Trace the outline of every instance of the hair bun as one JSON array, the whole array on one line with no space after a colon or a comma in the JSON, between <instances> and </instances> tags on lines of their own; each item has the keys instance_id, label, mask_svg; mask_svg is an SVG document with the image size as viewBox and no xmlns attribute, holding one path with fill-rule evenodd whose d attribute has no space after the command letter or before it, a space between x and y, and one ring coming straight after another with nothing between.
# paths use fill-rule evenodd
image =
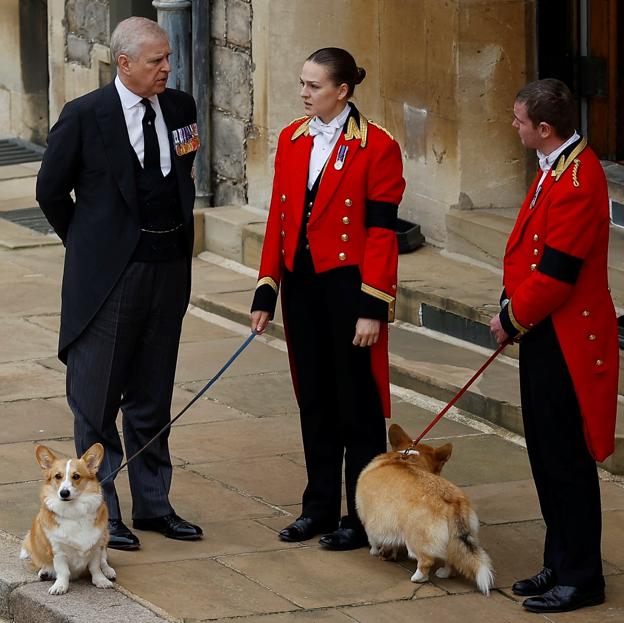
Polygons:
<instances>
[{"instance_id":1,"label":"hair bun","mask_svg":"<svg viewBox=\"0 0 624 623\"><path fill-rule=\"evenodd\" d=\"M355 82L355 84L359 84L363 81L366 76L366 71L365 69L361 67L357 67L357 78Z\"/></svg>"}]
</instances>

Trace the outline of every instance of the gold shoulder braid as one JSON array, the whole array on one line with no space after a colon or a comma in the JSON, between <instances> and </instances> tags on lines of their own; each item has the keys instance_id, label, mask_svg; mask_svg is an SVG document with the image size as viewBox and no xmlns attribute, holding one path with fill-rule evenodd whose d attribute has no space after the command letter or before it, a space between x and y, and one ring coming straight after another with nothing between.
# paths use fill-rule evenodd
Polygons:
<instances>
[{"instance_id":1,"label":"gold shoulder braid","mask_svg":"<svg viewBox=\"0 0 624 623\"><path fill-rule=\"evenodd\" d=\"M393 136L387 129L380 125L370 120L369 119L369 123L373 125L381 130L391 138L389 139L395 140Z\"/></svg>"},{"instance_id":2,"label":"gold shoulder braid","mask_svg":"<svg viewBox=\"0 0 624 623\"><path fill-rule=\"evenodd\" d=\"M573 162L575 163L575 169L573 172L573 179L574 177L574 171L578 172L577 160L579 162L578 157L587 145L587 140L584 137L566 159L562 154L555 168L551 170L551 175L555 177L555 181L559 181L562 175ZM579 184L573 184L576 186Z\"/></svg>"},{"instance_id":3,"label":"gold shoulder braid","mask_svg":"<svg viewBox=\"0 0 624 623\"><path fill-rule=\"evenodd\" d=\"M360 145L363 149L367 143L368 123L365 117L360 114L360 125L355 121L354 117L350 116L348 121L346 133L344 135L345 140L349 140L356 139L360 140Z\"/></svg>"},{"instance_id":4,"label":"gold shoulder braid","mask_svg":"<svg viewBox=\"0 0 624 623\"><path fill-rule=\"evenodd\" d=\"M311 118L311 117L304 116L300 118L295 119L288 125L291 125L297 122L306 119L303 123L296 128L291 137L292 141L296 140L299 136L303 135L307 135L309 131L308 128Z\"/></svg>"},{"instance_id":5,"label":"gold shoulder braid","mask_svg":"<svg viewBox=\"0 0 624 623\"><path fill-rule=\"evenodd\" d=\"M574 158L574 165L572 174L573 178L573 186L575 187L579 187L580 183L577 176L578 174L578 169L581 162L577 157L575 160Z\"/></svg>"}]
</instances>

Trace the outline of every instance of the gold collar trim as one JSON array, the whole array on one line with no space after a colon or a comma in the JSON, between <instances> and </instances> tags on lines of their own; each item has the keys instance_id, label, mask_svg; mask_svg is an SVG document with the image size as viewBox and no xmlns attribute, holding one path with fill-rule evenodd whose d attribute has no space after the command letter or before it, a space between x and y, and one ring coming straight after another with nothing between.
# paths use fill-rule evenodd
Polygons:
<instances>
[{"instance_id":1,"label":"gold collar trim","mask_svg":"<svg viewBox=\"0 0 624 623\"><path fill-rule=\"evenodd\" d=\"M306 119L303 123L296 128L291 137L291 140L294 141L302 135L309 135L309 124L311 120L311 117L304 117L301 119Z\"/></svg>"},{"instance_id":2,"label":"gold collar trim","mask_svg":"<svg viewBox=\"0 0 624 623\"><path fill-rule=\"evenodd\" d=\"M587 141L584 136L571 153L566 157L562 154L555 168L551 171L551 175L555 178L555 182L557 182L565 171L574 161L580 153L584 150L587 145Z\"/></svg>"},{"instance_id":3,"label":"gold collar trim","mask_svg":"<svg viewBox=\"0 0 624 623\"><path fill-rule=\"evenodd\" d=\"M345 140L348 141L354 139L360 140L360 145L363 149L367 144L368 122L364 116L360 114L360 124L359 127L353 116L350 116L347 125L347 130L344 136Z\"/></svg>"}]
</instances>

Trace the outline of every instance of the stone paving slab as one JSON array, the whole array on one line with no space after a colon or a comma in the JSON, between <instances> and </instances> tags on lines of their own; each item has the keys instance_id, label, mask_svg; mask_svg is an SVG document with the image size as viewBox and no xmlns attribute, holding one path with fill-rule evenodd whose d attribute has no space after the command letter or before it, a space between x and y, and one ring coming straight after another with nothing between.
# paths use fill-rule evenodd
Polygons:
<instances>
[{"instance_id":1,"label":"stone paving slab","mask_svg":"<svg viewBox=\"0 0 624 623\"><path fill-rule=\"evenodd\" d=\"M118 581L131 592L139 595L175 617L193 620L193 621L234 617L299 609L296 605L256 582L214 560L186 560L186 561L159 563L152 564L142 572L133 567L120 567Z\"/></svg>"},{"instance_id":2,"label":"stone paving slab","mask_svg":"<svg viewBox=\"0 0 624 623\"><path fill-rule=\"evenodd\" d=\"M51 439L57 437L66 437L73 434L73 417L63 398L44 400L40 399L22 400L0 403L0 444L14 443L24 440L30 440Z\"/></svg>"},{"instance_id":3,"label":"stone paving slab","mask_svg":"<svg viewBox=\"0 0 624 623\"><path fill-rule=\"evenodd\" d=\"M236 459L222 462L192 465L193 471L212 478L248 495L258 498L272 505L281 506L300 503L301 493L305 488L307 479L305 467L294 462L282 456L272 456L249 459Z\"/></svg>"},{"instance_id":4,"label":"stone paving slab","mask_svg":"<svg viewBox=\"0 0 624 623\"><path fill-rule=\"evenodd\" d=\"M18 362L16 363L0 363L0 402L38 398L46 398L65 395L65 382L64 375L43 366L36 362Z\"/></svg>"},{"instance_id":5,"label":"stone paving slab","mask_svg":"<svg viewBox=\"0 0 624 623\"><path fill-rule=\"evenodd\" d=\"M57 348L58 342L58 336L46 329L37 326L22 318L5 318L0 325L0 342L2 346L0 353L0 362L19 361L34 359L46 356Z\"/></svg>"}]
</instances>

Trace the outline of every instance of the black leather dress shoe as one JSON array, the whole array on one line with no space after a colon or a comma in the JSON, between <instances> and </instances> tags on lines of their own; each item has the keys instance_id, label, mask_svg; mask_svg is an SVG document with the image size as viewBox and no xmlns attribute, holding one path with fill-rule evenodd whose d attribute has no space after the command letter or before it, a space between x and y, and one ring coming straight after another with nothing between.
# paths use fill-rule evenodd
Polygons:
<instances>
[{"instance_id":1,"label":"black leather dress shoe","mask_svg":"<svg viewBox=\"0 0 624 623\"><path fill-rule=\"evenodd\" d=\"M556 582L553 571L545 566L540 572L530 578L515 582L512 586L512 591L515 595L526 596L540 595L548 591L555 586Z\"/></svg>"},{"instance_id":2,"label":"black leather dress shoe","mask_svg":"<svg viewBox=\"0 0 624 623\"><path fill-rule=\"evenodd\" d=\"M200 527L189 522L173 513L163 517L144 519L133 519L133 527L140 530L154 531L162 534L168 538L188 541L201 539L203 532Z\"/></svg>"},{"instance_id":3,"label":"black leather dress shoe","mask_svg":"<svg viewBox=\"0 0 624 623\"><path fill-rule=\"evenodd\" d=\"M108 523L109 535L108 548L120 550L136 550L140 548L140 541L121 520L109 520Z\"/></svg>"},{"instance_id":4,"label":"black leather dress shoe","mask_svg":"<svg viewBox=\"0 0 624 623\"><path fill-rule=\"evenodd\" d=\"M306 541L333 528L328 522L301 516L300 517L280 531L278 535L281 541L292 542Z\"/></svg>"},{"instance_id":5,"label":"black leather dress shoe","mask_svg":"<svg viewBox=\"0 0 624 623\"><path fill-rule=\"evenodd\" d=\"M522 603L523 607L530 612L541 613L547 613L564 612L578 609L584 607L597 605L603 603L605 599L604 588L596 588L592 590L570 586L556 585L550 590L542 595L529 598Z\"/></svg>"},{"instance_id":6,"label":"black leather dress shoe","mask_svg":"<svg viewBox=\"0 0 624 623\"><path fill-rule=\"evenodd\" d=\"M365 532L357 529L345 527L340 527L331 533L323 535L318 542L327 549L340 551L357 549L363 547L368 546L368 541Z\"/></svg>"}]
</instances>

